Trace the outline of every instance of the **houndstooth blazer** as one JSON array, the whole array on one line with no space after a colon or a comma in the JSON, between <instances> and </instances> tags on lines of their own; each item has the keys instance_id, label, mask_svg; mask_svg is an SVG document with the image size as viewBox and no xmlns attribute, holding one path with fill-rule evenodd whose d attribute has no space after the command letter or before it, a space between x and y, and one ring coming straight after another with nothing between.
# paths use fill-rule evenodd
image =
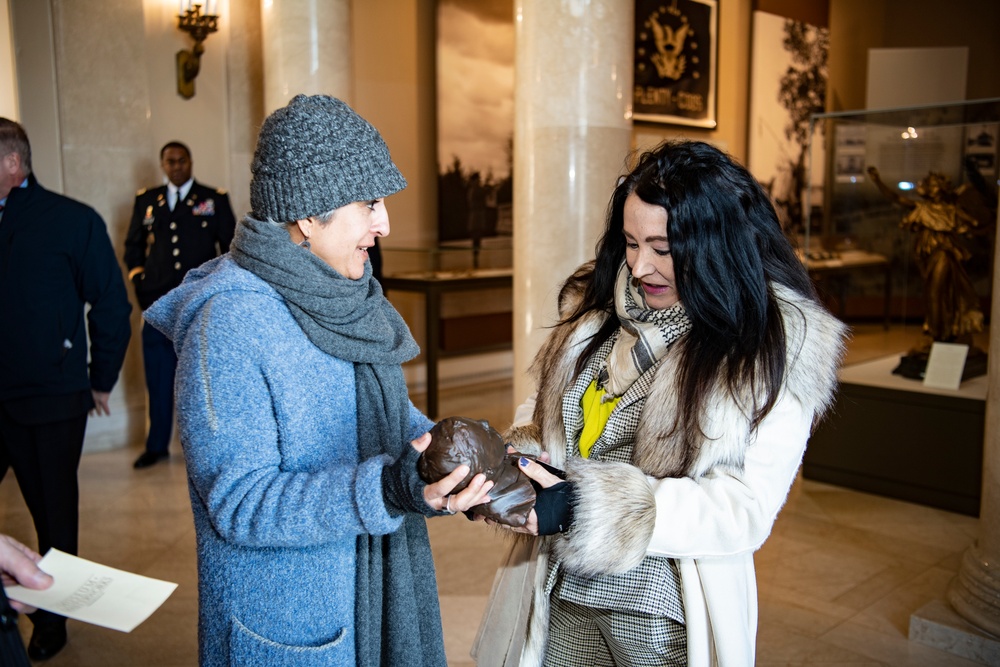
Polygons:
<instances>
[{"instance_id":1,"label":"houndstooth blazer","mask_svg":"<svg viewBox=\"0 0 1000 667\"><path fill-rule=\"evenodd\" d=\"M683 623L684 619L677 568L670 558L646 557L636 566L622 573L585 576L575 572L567 572L559 579L559 561L551 561L545 589L549 594L559 581L558 596L563 599L592 607L642 612L657 616L665 616ZM591 448L589 460L631 464L635 432L655 374L656 365L641 375L621 397L600 436ZM590 359L585 369L563 396L562 406L567 460L571 461L580 456L578 444L583 425L581 398L611 350L618 334L607 340ZM572 540L572 531L566 536Z\"/></svg>"}]
</instances>

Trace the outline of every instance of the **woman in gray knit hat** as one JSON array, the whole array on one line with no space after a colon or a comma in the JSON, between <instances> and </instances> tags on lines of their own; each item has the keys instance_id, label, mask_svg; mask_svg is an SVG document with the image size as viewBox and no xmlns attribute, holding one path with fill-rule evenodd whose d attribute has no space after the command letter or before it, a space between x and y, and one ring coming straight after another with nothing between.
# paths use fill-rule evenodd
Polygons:
<instances>
[{"instance_id":1,"label":"woman in gray knit hat","mask_svg":"<svg viewBox=\"0 0 1000 667\"><path fill-rule=\"evenodd\" d=\"M460 468L441 481L427 486L416 473L416 459L429 443L431 422L409 402L401 365L420 351L406 326L373 279L366 251L390 229L384 199L406 186L379 133L341 101L330 96L298 96L263 122L252 166L251 213L240 222L229 253L189 273L183 284L155 303L143 316L172 339L179 359L176 387L179 427L186 460L198 544L200 661L202 665L249 665L438 667L446 665L435 578L424 517L463 511L487 500L492 483L480 475L461 493L450 493L469 470Z\"/></svg>"}]
</instances>

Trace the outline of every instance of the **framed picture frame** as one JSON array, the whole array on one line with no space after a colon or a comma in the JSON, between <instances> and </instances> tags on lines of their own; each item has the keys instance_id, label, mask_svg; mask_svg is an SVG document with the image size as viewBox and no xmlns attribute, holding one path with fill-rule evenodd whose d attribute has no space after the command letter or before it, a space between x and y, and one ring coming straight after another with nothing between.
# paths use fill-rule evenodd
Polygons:
<instances>
[{"instance_id":1,"label":"framed picture frame","mask_svg":"<svg viewBox=\"0 0 1000 667\"><path fill-rule=\"evenodd\" d=\"M474 264L479 261L480 250L499 247L510 248L513 232L513 164L515 33L513 0L437 0L436 77L437 148L438 158L438 245L471 247Z\"/></svg>"},{"instance_id":2,"label":"framed picture frame","mask_svg":"<svg viewBox=\"0 0 1000 667\"><path fill-rule=\"evenodd\" d=\"M635 19L633 120L713 129L717 127L716 106L717 102L718 0L635 0Z\"/></svg>"},{"instance_id":3,"label":"framed picture frame","mask_svg":"<svg viewBox=\"0 0 1000 667\"><path fill-rule=\"evenodd\" d=\"M769 193L784 232L793 238L806 234L820 233L819 228L807 230L806 225L821 225L827 166L838 183L851 183L865 179L865 129L839 124L835 130L837 135L831 162L827 160L826 128L833 125L822 122L812 125L810 118L825 111L828 75L829 29L756 9L752 14L747 167Z\"/></svg>"}]
</instances>

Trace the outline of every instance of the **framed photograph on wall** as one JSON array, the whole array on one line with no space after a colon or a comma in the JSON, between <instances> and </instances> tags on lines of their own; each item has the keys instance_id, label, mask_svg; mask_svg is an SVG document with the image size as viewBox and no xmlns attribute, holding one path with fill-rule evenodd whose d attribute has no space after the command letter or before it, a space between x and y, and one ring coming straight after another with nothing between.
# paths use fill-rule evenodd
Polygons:
<instances>
[{"instance_id":1,"label":"framed photograph on wall","mask_svg":"<svg viewBox=\"0 0 1000 667\"><path fill-rule=\"evenodd\" d=\"M716 128L718 0L635 0L635 19L633 116L634 120L710 128Z\"/></svg>"},{"instance_id":2,"label":"framed photograph on wall","mask_svg":"<svg viewBox=\"0 0 1000 667\"><path fill-rule=\"evenodd\" d=\"M513 231L512 197L513 188L514 76L515 41L513 0L438 0L436 61L438 130L439 244L466 245L472 248L476 262L480 250L498 245L509 247Z\"/></svg>"},{"instance_id":3,"label":"framed photograph on wall","mask_svg":"<svg viewBox=\"0 0 1000 667\"><path fill-rule=\"evenodd\" d=\"M752 22L748 149L747 167L770 195L783 229L790 236L805 234L805 224L818 225L822 219L826 156L823 123L810 125L811 116L825 112L828 74L829 29L761 11L753 11ZM837 128L834 168L837 182L850 183L864 178L866 137L864 128L850 128L841 123Z\"/></svg>"}]
</instances>

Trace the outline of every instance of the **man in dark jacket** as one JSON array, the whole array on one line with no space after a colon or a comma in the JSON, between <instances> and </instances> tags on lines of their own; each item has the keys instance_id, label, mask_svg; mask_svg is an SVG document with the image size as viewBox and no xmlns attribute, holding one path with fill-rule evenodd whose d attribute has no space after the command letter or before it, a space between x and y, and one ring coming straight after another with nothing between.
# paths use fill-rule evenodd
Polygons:
<instances>
[{"instance_id":1,"label":"man in dark jacket","mask_svg":"<svg viewBox=\"0 0 1000 667\"><path fill-rule=\"evenodd\" d=\"M0 478L12 467L35 525L41 554L53 548L76 555L78 535L78 494L77 471L83 445L88 410L109 415L109 395L119 375L130 336L129 305L119 267L104 223L98 213L86 205L42 188L31 172L31 153L27 135L18 123L0 117L0 311L4 320L0 330ZM40 610L32 615L34 626L28 653L34 659L49 658L66 643L65 618ZM84 327L84 304L90 307Z\"/></svg>"},{"instance_id":2,"label":"man in dark jacket","mask_svg":"<svg viewBox=\"0 0 1000 667\"><path fill-rule=\"evenodd\" d=\"M169 184L148 190L140 190L137 194L126 240L124 257L140 308L144 311L157 299L181 283L187 271L227 251L234 235L235 221L226 192L193 181L191 156L188 147L178 142L169 142L160 150L161 166ZM146 468L167 457L173 422L173 387L177 361L172 344L160 331L144 322L142 332L142 341L150 426L145 450L134 463L135 468Z\"/></svg>"}]
</instances>

